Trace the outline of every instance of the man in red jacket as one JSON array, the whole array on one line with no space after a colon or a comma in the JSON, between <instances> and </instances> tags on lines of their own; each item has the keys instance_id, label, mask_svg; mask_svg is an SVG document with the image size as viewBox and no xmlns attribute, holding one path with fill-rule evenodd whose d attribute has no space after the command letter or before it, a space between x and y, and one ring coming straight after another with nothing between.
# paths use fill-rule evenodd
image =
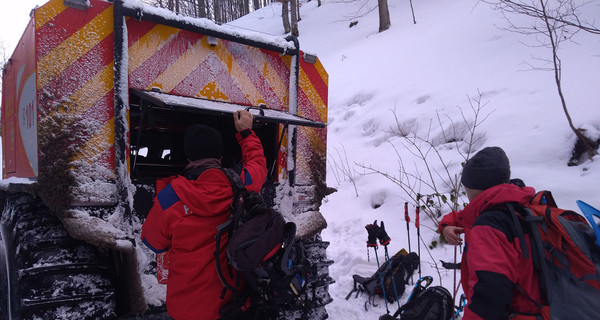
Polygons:
<instances>
[{"instance_id":1,"label":"man in red jacket","mask_svg":"<svg viewBox=\"0 0 600 320\"><path fill-rule=\"evenodd\" d=\"M457 245L462 244L461 234L465 233L465 244L461 265L461 282L468 301L463 319L467 320L478 319L535 319L533 315L541 313L532 300L542 303L538 274L534 270L532 258L524 258L515 229L515 220L504 204L510 202L525 205L535 194L535 190L530 187L509 184L510 172L509 160L503 150L497 147L489 147L483 149L465 163L461 180L470 202L462 211L448 213L439 224L439 230L450 244ZM529 249L529 232L524 222L519 220L525 233L525 240Z\"/></svg>"},{"instance_id":2,"label":"man in red jacket","mask_svg":"<svg viewBox=\"0 0 600 320\"><path fill-rule=\"evenodd\" d=\"M223 154L223 145L220 133L213 128L203 125L193 125L187 129L184 140L184 150L189 162L183 174L178 176L159 192L154 200L154 204L143 225L141 238L143 242L156 253L169 251L169 273L167 281L167 310L169 315L177 320L213 320L219 318L219 310L232 299L229 290L224 299L220 298L224 287L218 277L215 267L215 238L217 227L227 221L230 215L233 196L231 184L221 168L221 158ZM242 151L242 170L240 176L247 190L260 192L267 175L266 161L260 140L251 129L253 120L252 114L246 111L234 112L234 122L237 132L236 137ZM220 257L223 274L229 275L225 247L226 241L223 240Z\"/></svg>"}]
</instances>

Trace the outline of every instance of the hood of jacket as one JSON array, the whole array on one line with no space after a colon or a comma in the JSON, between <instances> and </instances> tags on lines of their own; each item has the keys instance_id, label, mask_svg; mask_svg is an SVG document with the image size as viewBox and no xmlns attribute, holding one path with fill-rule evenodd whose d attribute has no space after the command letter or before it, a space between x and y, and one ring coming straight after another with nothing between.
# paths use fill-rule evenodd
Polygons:
<instances>
[{"instance_id":1,"label":"hood of jacket","mask_svg":"<svg viewBox=\"0 0 600 320\"><path fill-rule=\"evenodd\" d=\"M477 217L484 211L500 206L505 203L509 202L521 204L528 203L535 195L535 189L531 187L519 187L513 184L500 184L483 191L472 200L462 211L459 215L459 224L465 228L466 237L470 234L470 230Z\"/></svg>"},{"instance_id":2,"label":"hood of jacket","mask_svg":"<svg viewBox=\"0 0 600 320\"><path fill-rule=\"evenodd\" d=\"M185 215L192 214L203 217L209 217L221 215L230 211L231 205L233 198L233 191L230 182L224 173L220 170L216 168L210 168L203 171L196 180L191 180L181 176L171 182L173 188L180 200L184 205Z\"/></svg>"}]
</instances>

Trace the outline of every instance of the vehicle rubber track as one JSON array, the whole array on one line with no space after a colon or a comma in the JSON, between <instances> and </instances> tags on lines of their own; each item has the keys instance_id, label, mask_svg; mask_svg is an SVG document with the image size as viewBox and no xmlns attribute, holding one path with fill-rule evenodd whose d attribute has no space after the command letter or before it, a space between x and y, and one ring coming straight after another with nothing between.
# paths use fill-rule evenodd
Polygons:
<instances>
[{"instance_id":1,"label":"vehicle rubber track","mask_svg":"<svg viewBox=\"0 0 600 320\"><path fill-rule=\"evenodd\" d=\"M66 231L58 218L36 198L24 193L6 194L2 216L2 234L7 265L9 284L8 288L10 300L12 320L45 319L116 319L115 306L115 283L111 276L113 261L110 252L105 252L87 243L73 239Z\"/></svg>"},{"instance_id":2,"label":"vehicle rubber track","mask_svg":"<svg viewBox=\"0 0 600 320\"><path fill-rule=\"evenodd\" d=\"M333 300L328 291L329 285L335 282L329 275L329 266L334 262L326 258L326 249L330 243L322 241L321 236L318 234L307 240L296 240L295 245L298 251L303 251L307 259L316 270L316 274L312 276L302 297L292 304L281 311L278 319L285 320L321 320L329 318L324 307Z\"/></svg>"}]
</instances>

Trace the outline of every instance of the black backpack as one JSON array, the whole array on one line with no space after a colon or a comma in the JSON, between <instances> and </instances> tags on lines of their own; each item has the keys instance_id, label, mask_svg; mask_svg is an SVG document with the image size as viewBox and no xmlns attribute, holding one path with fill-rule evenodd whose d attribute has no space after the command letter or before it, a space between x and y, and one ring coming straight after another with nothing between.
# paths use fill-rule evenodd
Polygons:
<instances>
[{"instance_id":1,"label":"black backpack","mask_svg":"<svg viewBox=\"0 0 600 320\"><path fill-rule=\"evenodd\" d=\"M429 276L420 278L406 304L401 307L392 315L387 314L380 317L379 320L390 320L394 319L409 320L450 320L455 312L454 304L451 293L445 288L441 286L437 286L429 287L433 279ZM422 285L422 282L426 282L426 285Z\"/></svg>"},{"instance_id":2,"label":"black backpack","mask_svg":"<svg viewBox=\"0 0 600 320\"><path fill-rule=\"evenodd\" d=\"M355 291L357 296L363 292L367 292L369 298L365 305L366 310L369 301L373 306L375 294L383 298L383 292L385 291L386 298L389 302L393 302L399 297L404 293L406 284L417 268L419 264L419 256L413 252L406 254L398 252L387 261L383 262L379 269L375 273L369 277L363 277L357 274L353 275L354 283L353 288L346 297L347 301ZM382 290L382 282L378 274L383 276L383 287L385 290ZM394 289L394 282L397 287Z\"/></svg>"},{"instance_id":3,"label":"black backpack","mask_svg":"<svg viewBox=\"0 0 600 320\"><path fill-rule=\"evenodd\" d=\"M260 194L246 189L237 173L230 169L222 169L231 184L234 194L230 219L218 227L215 253L216 269L224 288L220 298L223 298L228 290L232 291L233 297L232 301L220 310L222 320L237 319L268 319L275 316L281 306L298 299L305 289L310 275L315 273L303 253L293 245L296 231L295 223L285 221L281 213L267 206ZM229 271L227 276L223 274L219 257L221 253L221 241L224 234L228 234L226 247ZM238 290L240 282L239 273L242 273L247 285L243 291ZM234 277L231 268L235 268L239 272Z\"/></svg>"}]
</instances>

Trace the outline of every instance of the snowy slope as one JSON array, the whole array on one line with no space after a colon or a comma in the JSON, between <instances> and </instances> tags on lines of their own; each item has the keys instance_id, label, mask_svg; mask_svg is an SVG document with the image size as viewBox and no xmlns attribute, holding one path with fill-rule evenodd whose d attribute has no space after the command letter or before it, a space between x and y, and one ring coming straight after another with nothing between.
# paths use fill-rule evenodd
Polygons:
<instances>
[{"instance_id":1,"label":"snowy slope","mask_svg":"<svg viewBox=\"0 0 600 320\"><path fill-rule=\"evenodd\" d=\"M377 268L373 250L367 258L365 225L377 220L385 222L392 241L389 247L391 253L409 247L403 206L408 201L411 218L409 227L412 251L417 251L417 236L414 223L415 204L400 187L378 174L367 174L366 166L398 177L400 159L409 172L423 175L427 172L423 162L406 148L407 142L395 132L397 118L404 129L410 129L421 137L429 137L442 156L452 176L459 173L462 156L456 150L465 151L467 137L461 110L469 124L474 120L470 105L480 94L484 107L481 113L485 119L476 130L476 149L494 145L503 147L511 160L513 177L520 177L535 189L551 189L560 206L576 210L575 200L582 199L600 208L600 157L577 167L566 167L575 140L562 110L551 71L532 70L531 65L540 68L548 66L540 59L549 59L550 49L537 47L535 38L502 30L508 22L488 5L474 0L425 0L413 1L417 24L413 24L409 1L389 0L392 27L378 34L377 1L323 0L320 8L315 1L301 0L301 20L299 24L301 49L318 55L329 74L328 185L339 190L326 198L321 210L329 224L322 237L331 243L327 255L336 262L329 269L336 283L329 287L334 301L327 307L331 319L377 319L386 311L382 299L377 306L364 310L365 295L345 301L346 294L352 289L352 274L371 275ZM600 37L579 32L574 38L576 43L564 42L559 53L563 62L563 87L575 126L586 128L591 136L600 137ZM453 261L455 249L448 245L437 246L429 252L421 245L423 275L433 275L436 285L440 283L452 291L455 273L441 269L440 260ZM237 27L283 36L279 2L229 24ZM438 240L435 223L421 215L421 234L424 245ZM585 6L582 16L600 18L600 4L597 0ZM428 162L434 172L445 173L434 152L429 152ZM528 25L530 19L515 16L513 21ZM456 144L443 136L441 128L452 134ZM424 185L419 185L418 191L425 194L432 192ZM443 180L434 173L436 183L441 186ZM410 291L408 287L401 300L406 300ZM349 28L350 21L359 21L355 27ZM379 250L379 258L383 260L383 250Z\"/></svg>"},{"instance_id":2,"label":"snowy slope","mask_svg":"<svg viewBox=\"0 0 600 320\"><path fill-rule=\"evenodd\" d=\"M326 198L321 210L330 225L323 233L324 240L332 242L327 254L336 262L329 268L336 283L329 288L335 301L327 308L331 319L376 319L386 311L383 302L364 311L365 295L345 301L346 294L352 289L352 274L371 275L377 268L373 251L367 261L365 224L384 220L392 241L389 247L391 253L409 247L403 205L409 201L411 248L417 252L417 236L414 224L414 203L400 187L379 174L368 174L364 167L369 167L398 176L399 159L410 173L426 174L424 162L407 149L405 140L393 131L397 121L421 137L429 137L442 156L452 176L459 173L462 157L456 150L466 150L463 113L468 124L473 122L471 106L480 97L484 106L479 116L486 119L476 128L476 150L492 145L501 146L511 159L512 177L519 177L535 189L551 189L561 208L576 209L575 200L582 199L600 208L600 157L577 167L566 166L576 139L567 124L556 89L552 72L536 70L547 66L543 60L550 58L550 49L537 46L535 37L505 31L507 21L487 4L466 0L447 1L439 0L412 1L417 23L413 24L409 1L389 1L392 26L388 31L378 33L378 21L375 1L324 1L320 8L315 0L301 3L300 40L301 49L318 55L329 73L328 185L339 190ZM575 126L586 128L591 136L600 136L600 37L579 32L572 42L563 42L559 54L563 62L563 89ZM438 246L429 253L422 244L421 251L423 274L433 276L435 285L441 283L452 292L454 273L441 269L440 260L454 261L454 247L447 245ZM280 4L274 4L230 24L272 34L283 34ZM435 223L421 215L421 237L427 245L438 239ZM596 1L585 6L583 17L600 17L600 4ZM428 162L434 172L445 172L435 153L430 152ZM452 139L443 136L441 129L457 128L456 143L446 143ZM528 25L532 22L525 17L513 17L511 21ZM422 184L417 191L426 194L432 192ZM434 173L434 179L440 186L443 180ZM350 21L359 21L355 27L349 28ZM401 299L406 300L410 291L409 287ZM379 258L383 259L383 250L379 250ZM350 169L351 174L344 174L344 169Z\"/></svg>"}]
</instances>

